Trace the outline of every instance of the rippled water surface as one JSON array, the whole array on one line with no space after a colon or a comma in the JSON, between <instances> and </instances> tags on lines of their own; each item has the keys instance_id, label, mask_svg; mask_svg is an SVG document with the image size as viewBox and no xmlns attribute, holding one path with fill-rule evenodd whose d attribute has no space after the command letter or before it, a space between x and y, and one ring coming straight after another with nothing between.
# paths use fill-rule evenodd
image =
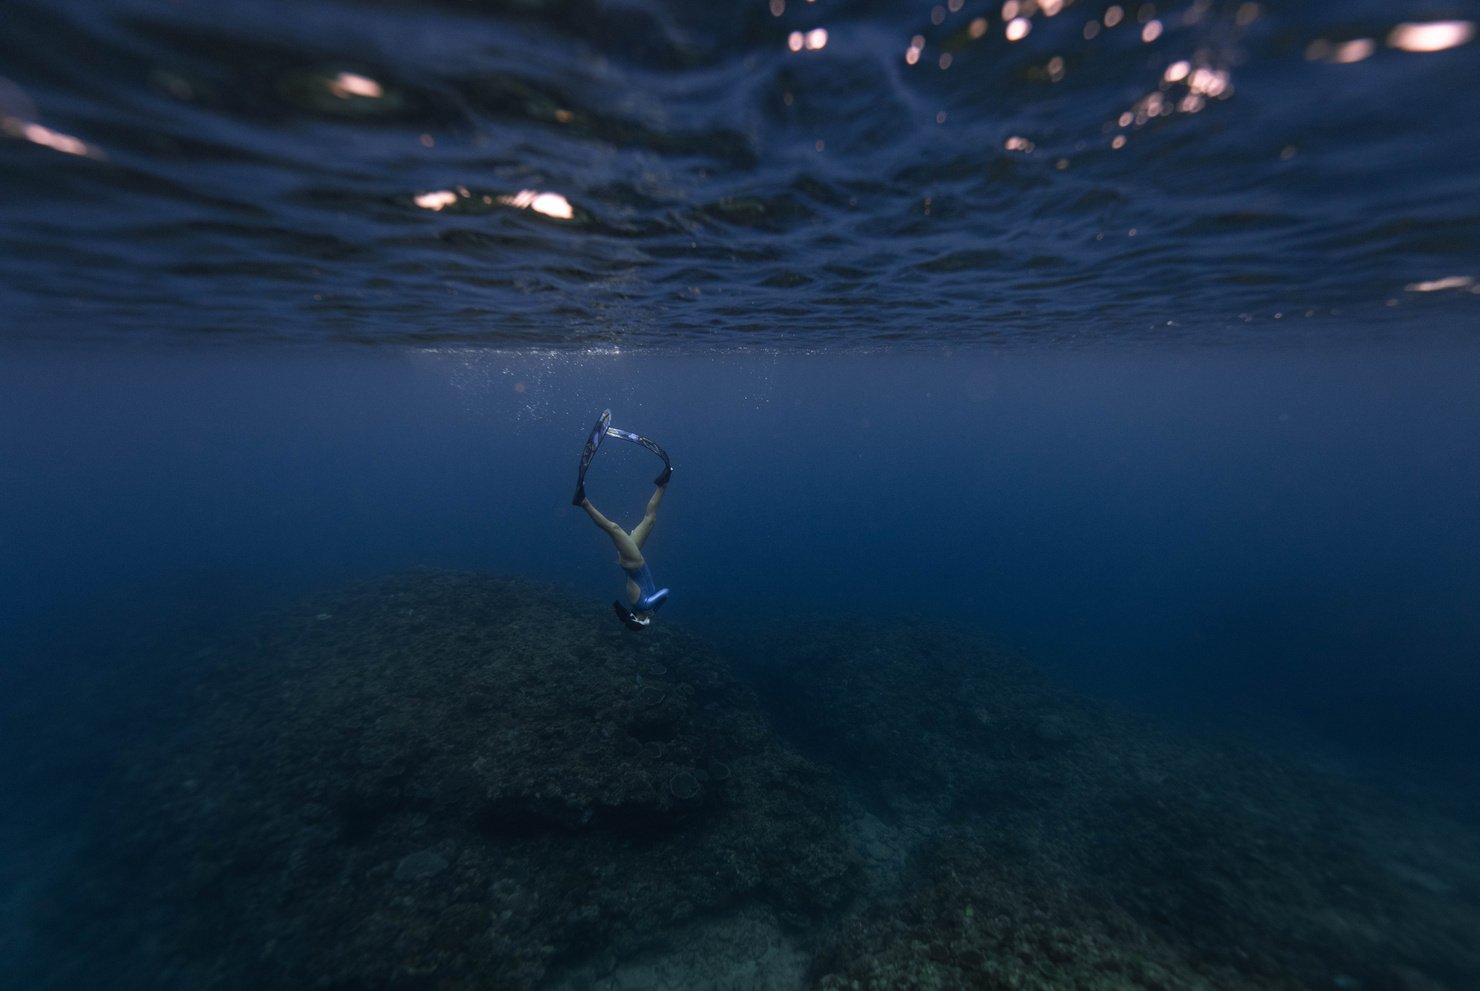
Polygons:
<instances>
[{"instance_id":1,"label":"rippled water surface","mask_svg":"<svg viewBox=\"0 0 1480 991\"><path fill-rule=\"evenodd\" d=\"M741 345L988 341L1338 338L1424 324L1470 333L1480 285L1480 116L1472 111L1480 76L1476 2L1180 2L1164 4L920 2L614 3L585 0L213 3L202 0L8 0L0 37L0 326L10 336L297 339L302 341Z\"/></svg>"}]
</instances>

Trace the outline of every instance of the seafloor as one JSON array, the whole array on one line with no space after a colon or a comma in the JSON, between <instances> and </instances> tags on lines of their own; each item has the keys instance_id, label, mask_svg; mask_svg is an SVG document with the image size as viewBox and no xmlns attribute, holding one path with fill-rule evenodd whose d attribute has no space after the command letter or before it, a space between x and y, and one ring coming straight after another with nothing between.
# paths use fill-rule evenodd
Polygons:
<instances>
[{"instance_id":1,"label":"seafloor","mask_svg":"<svg viewBox=\"0 0 1480 991\"><path fill-rule=\"evenodd\" d=\"M122 751L76 852L27 909L39 922L25 985L50 991L76 988L582 991L749 989L1344 989L1348 991L1467 991L1480 986L1480 833L1473 824L1291 757L1170 732L1059 688L1019 659L968 637L909 622L799 627L729 657L669 624L634 636L596 608L518 579L420 571L366 582L268 617L255 632L201 654L183 704Z\"/></svg>"}]
</instances>

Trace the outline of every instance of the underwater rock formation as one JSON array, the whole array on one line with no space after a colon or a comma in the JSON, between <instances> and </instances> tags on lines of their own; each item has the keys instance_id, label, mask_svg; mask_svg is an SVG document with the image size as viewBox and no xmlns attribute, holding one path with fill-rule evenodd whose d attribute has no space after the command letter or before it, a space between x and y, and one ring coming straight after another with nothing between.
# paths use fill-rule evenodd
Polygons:
<instances>
[{"instance_id":1,"label":"underwater rock formation","mask_svg":"<svg viewBox=\"0 0 1480 991\"><path fill-rule=\"evenodd\" d=\"M975 638L910 620L811 623L728 643L728 660L669 623L634 636L606 612L521 581L428 571L367 582L278 614L249 638L198 658L189 705L132 750L72 874L51 895L45 974L27 975L26 987L225 991L232 989L607 991L1061 991L1471 991L1480 981L1480 830L1294 758L1159 726L1063 689L1026 663Z\"/></svg>"},{"instance_id":2,"label":"underwater rock formation","mask_svg":"<svg viewBox=\"0 0 1480 991\"><path fill-rule=\"evenodd\" d=\"M686 920L749 902L801 920L837 906L853 891L857 862L839 833L841 801L830 773L779 744L766 727L753 699L696 640L665 626L637 637L557 595L523 582L465 574L417 573L360 584L281 616L198 687L180 739L137 760L86 865L93 878L90 913L68 912L110 971L89 972L85 963L63 983L116 987L535 988L554 964L640 948Z\"/></svg>"},{"instance_id":3,"label":"underwater rock formation","mask_svg":"<svg viewBox=\"0 0 1480 991\"><path fill-rule=\"evenodd\" d=\"M833 767L873 820L916 839L896 886L847 919L812 964L813 987L825 991L910 991L914 989L1272 991L1342 987L1379 991L1459 991L1480 985L1480 838L1471 830L1245 746L1167 734L1123 712L1064 691L1011 655L930 625L899 622L812 627L805 638L787 635L758 649L754 679L780 730L805 753Z\"/></svg>"}]
</instances>

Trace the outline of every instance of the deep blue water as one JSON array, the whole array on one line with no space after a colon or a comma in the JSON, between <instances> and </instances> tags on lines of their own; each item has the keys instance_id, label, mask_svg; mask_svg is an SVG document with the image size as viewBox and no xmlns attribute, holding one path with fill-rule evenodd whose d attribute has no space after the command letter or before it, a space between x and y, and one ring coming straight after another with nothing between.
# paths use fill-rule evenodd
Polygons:
<instances>
[{"instance_id":1,"label":"deep blue water","mask_svg":"<svg viewBox=\"0 0 1480 991\"><path fill-rule=\"evenodd\" d=\"M18 629L73 631L92 608L144 617L189 608L220 618L245 601L412 565L456 566L527 575L600 600L621 592L609 544L569 502L581 440L596 410L610 405L617 423L655 436L675 458L676 477L649 552L659 581L676 589L664 616L727 637L807 615L927 617L993 634L1115 696L1304 722L1352 742L1412 755L1444 740L1435 757L1460 767L1472 743L1480 594L1480 408L1471 348L1388 348L1278 354L1218 350L937 355L522 355L480 351L284 354L258 349L220 353L13 353L4 370L6 494L3 618ZM639 520L657 461L632 445L607 444L589 478L592 500L626 527Z\"/></svg>"},{"instance_id":2,"label":"deep blue water","mask_svg":"<svg viewBox=\"0 0 1480 991\"><path fill-rule=\"evenodd\" d=\"M11 815L0 842L20 852L5 869L17 892L44 885L122 740L176 731L192 653L311 591L419 565L525 576L600 605L622 592L609 544L569 502L580 443L599 410L664 444L676 469L648 555L658 581L674 590L658 621L696 633L743 665L753 642L813 623L925 622L1009 646L1074 689L1174 724L1247 732L1308 762L1314 752L1391 797L1411 791L1473 811L1480 699L1480 142L1478 3L1017 4L950 3L252 2L6 0L0 8L0 670ZM608 442L588 483L596 504L627 526L638 520L656 464L639 448ZM27 902L0 900L0 962L29 953Z\"/></svg>"}]
</instances>

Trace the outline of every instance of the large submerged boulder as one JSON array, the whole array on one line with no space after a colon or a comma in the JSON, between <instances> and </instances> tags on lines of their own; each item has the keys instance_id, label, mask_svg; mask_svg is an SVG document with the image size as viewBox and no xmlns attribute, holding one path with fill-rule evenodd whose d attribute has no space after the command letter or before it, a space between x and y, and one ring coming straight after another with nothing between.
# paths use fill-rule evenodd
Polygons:
<instances>
[{"instance_id":1,"label":"large submerged boulder","mask_svg":"<svg viewBox=\"0 0 1480 991\"><path fill-rule=\"evenodd\" d=\"M93 880L90 914L68 918L93 942L111 972L72 974L111 987L534 988L560 963L640 948L685 920L745 903L763 904L797 925L843 901L853 888L857 863L840 835L841 800L829 772L781 745L769 732L752 698L699 642L667 626L634 636L591 609L524 582L469 574L419 573L360 584L281 616L201 682L179 738L139 759L87 865Z\"/></svg>"}]
</instances>

